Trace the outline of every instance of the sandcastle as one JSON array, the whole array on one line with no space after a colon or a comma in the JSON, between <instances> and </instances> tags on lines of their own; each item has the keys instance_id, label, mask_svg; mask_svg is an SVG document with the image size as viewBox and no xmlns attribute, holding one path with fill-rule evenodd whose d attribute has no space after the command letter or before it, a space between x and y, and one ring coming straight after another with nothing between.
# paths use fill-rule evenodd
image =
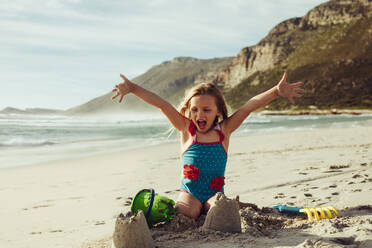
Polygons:
<instances>
[{"instance_id":1,"label":"sandcastle","mask_svg":"<svg viewBox=\"0 0 372 248\"><path fill-rule=\"evenodd\" d=\"M202 227L203 230L207 230L210 229L224 232L237 233L241 233L241 221L239 211L239 203L235 200L229 199L221 193L217 193L215 202L209 210L204 223Z\"/></svg>"},{"instance_id":2,"label":"sandcastle","mask_svg":"<svg viewBox=\"0 0 372 248\"><path fill-rule=\"evenodd\" d=\"M139 211L136 215L129 211L126 215L120 214L116 221L115 230L113 236L112 248L150 248L154 247L154 242L151 235L146 219L142 211Z\"/></svg>"}]
</instances>

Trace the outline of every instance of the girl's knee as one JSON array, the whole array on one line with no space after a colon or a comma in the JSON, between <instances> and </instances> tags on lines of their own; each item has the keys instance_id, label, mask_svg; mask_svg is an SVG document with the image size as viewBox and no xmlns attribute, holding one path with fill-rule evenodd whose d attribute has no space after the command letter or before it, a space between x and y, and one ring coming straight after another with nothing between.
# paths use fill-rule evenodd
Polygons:
<instances>
[{"instance_id":1,"label":"girl's knee","mask_svg":"<svg viewBox=\"0 0 372 248\"><path fill-rule=\"evenodd\" d=\"M181 203L178 202L176 205L176 210L178 214L182 214L190 218L191 218L195 219L199 217L201 210L201 206L200 208L197 206L191 206L185 205Z\"/></svg>"},{"instance_id":2,"label":"girl's knee","mask_svg":"<svg viewBox=\"0 0 372 248\"><path fill-rule=\"evenodd\" d=\"M208 212L212 205L214 205L214 204L216 200L216 193L215 195L208 199L205 203L203 207L204 207L203 210L206 214Z\"/></svg>"}]
</instances>

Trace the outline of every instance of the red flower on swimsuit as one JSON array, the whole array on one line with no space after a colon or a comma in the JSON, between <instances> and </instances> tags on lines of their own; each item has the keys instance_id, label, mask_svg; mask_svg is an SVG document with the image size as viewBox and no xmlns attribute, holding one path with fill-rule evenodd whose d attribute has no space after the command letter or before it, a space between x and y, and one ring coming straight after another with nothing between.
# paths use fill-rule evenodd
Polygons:
<instances>
[{"instance_id":1,"label":"red flower on swimsuit","mask_svg":"<svg viewBox=\"0 0 372 248\"><path fill-rule=\"evenodd\" d=\"M209 187L214 189L216 191L220 191L222 190L222 186L225 184L224 181L225 177L221 176L213 178L211 182Z\"/></svg>"},{"instance_id":2,"label":"red flower on swimsuit","mask_svg":"<svg viewBox=\"0 0 372 248\"><path fill-rule=\"evenodd\" d=\"M199 177L200 171L198 168L191 164L192 165L186 165L188 164L184 165L184 178L187 179L194 180L195 182L198 177Z\"/></svg>"}]
</instances>

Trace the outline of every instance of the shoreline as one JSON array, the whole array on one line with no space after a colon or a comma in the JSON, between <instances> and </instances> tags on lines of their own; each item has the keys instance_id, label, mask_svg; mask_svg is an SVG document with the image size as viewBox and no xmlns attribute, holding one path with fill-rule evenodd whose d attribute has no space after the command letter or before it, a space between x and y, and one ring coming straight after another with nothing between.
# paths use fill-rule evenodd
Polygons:
<instances>
[{"instance_id":1,"label":"shoreline","mask_svg":"<svg viewBox=\"0 0 372 248\"><path fill-rule=\"evenodd\" d=\"M97 140L79 141L74 142L49 145L31 146L32 147L22 146L5 147L0 152L0 171L7 168L33 166L42 163L53 163L64 159L81 158L127 150L140 149L157 145L178 142L176 135L169 137L164 135L158 137L156 141L150 137L144 137L144 141L148 140L148 142L129 143L123 139L105 139L101 141ZM246 136L248 137L258 133L261 135L274 135L279 132L308 131L332 127L363 126L372 122L372 115L366 114L367 112L362 113L356 116L351 114L347 115L322 115L325 117L319 117L308 115L292 114L300 117L292 117L285 112L272 113L271 112L256 113L235 132L232 137ZM28 157L28 160L18 160L19 156L24 157ZM265 117L265 115L272 115L273 117ZM289 117L282 118L281 115L285 115ZM289 121L293 122L296 125L292 125Z\"/></svg>"},{"instance_id":2,"label":"shoreline","mask_svg":"<svg viewBox=\"0 0 372 248\"><path fill-rule=\"evenodd\" d=\"M258 114L267 115L291 116L302 115L353 115L359 115L368 114L368 115L372 114L372 109L339 109L333 108L331 109L313 109L291 110L263 110L259 112L258 113Z\"/></svg>"},{"instance_id":3,"label":"shoreline","mask_svg":"<svg viewBox=\"0 0 372 248\"><path fill-rule=\"evenodd\" d=\"M109 242L114 229L115 220L118 213L129 211L130 197L134 196L140 189L154 187L157 192L172 199L177 198L181 174L181 168L178 143L172 143L80 158L68 159L26 167L11 168L0 171L0 197L5 200L0 211L0 216L3 224L0 228L0 246L9 248L36 247L80 247L84 244L91 244L87 247L105 247L95 241L103 239ZM231 198L239 194L241 201L254 203L261 208L283 203L304 206L331 205L338 209L370 205L370 195L372 191L372 141L366 133L372 133L372 125L357 127L329 128L263 135L259 134L241 137L232 137L228 154L229 158L226 170L226 181L225 194ZM180 238L168 241L164 247L194 247L197 245L208 245L207 241L186 241ZM234 239L229 241L219 240L215 242L209 241L210 247L240 247L244 244ZM265 247L266 237L248 237L251 241L257 243L257 247ZM303 232L292 233L297 239L290 247L294 247L303 241L298 235ZM277 238L283 242L288 239L288 232ZM359 231L354 234L363 240L364 232ZM325 220L317 224L329 225L329 220ZM239 234L238 239L249 239L243 234ZM347 236L347 233L337 232L334 235ZM311 225L307 232L317 232ZM372 213L364 216L371 217ZM322 237L326 234L318 234Z\"/></svg>"},{"instance_id":4,"label":"shoreline","mask_svg":"<svg viewBox=\"0 0 372 248\"><path fill-rule=\"evenodd\" d=\"M295 109L270 110L265 109L261 110L257 110L255 113L259 114L270 115L333 115L344 114L355 115L368 114L372 114L372 109L361 109L339 108L321 109L311 106L307 107L309 108L295 110ZM10 115L8 116L16 115L23 116L21 115L28 116L40 116L44 117L51 116L57 116L70 117L83 118L87 117L104 116L121 115L126 114L122 112L114 113L106 113L90 114L92 113L77 115L65 114L63 110L60 112L46 113L44 112L36 113L24 111L22 112L9 112L4 110L0 112L1 115ZM149 114L160 114L156 111L145 111L142 113Z\"/></svg>"}]
</instances>

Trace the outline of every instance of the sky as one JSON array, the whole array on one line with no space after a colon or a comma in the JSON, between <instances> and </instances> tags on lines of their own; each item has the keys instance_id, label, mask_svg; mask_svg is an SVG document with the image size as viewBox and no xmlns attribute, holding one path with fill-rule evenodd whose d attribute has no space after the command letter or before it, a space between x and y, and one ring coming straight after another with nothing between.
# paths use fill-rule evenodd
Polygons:
<instances>
[{"instance_id":1,"label":"sky","mask_svg":"<svg viewBox=\"0 0 372 248\"><path fill-rule=\"evenodd\" d=\"M257 44L277 24L289 18L302 16L312 9L326 0L230 0L110 0L0 0L0 110L9 106L22 109L29 108L48 108L64 110L84 103L109 92L120 81L119 72L124 74L130 79L145 72L153 66L180 56L196 57L200 59L230 56L236 56L242 48Z\"/></svg>"}]
</instances>

